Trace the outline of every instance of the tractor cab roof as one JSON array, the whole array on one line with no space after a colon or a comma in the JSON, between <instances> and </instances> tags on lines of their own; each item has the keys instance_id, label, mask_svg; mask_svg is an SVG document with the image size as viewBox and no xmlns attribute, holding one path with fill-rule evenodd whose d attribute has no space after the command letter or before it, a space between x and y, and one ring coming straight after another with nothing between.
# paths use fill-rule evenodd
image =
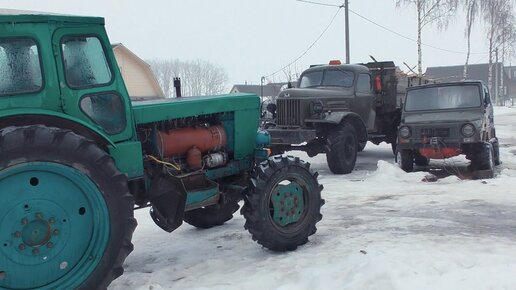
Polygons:
<instances>
[{"instance_id":1,"label":"tractor cab roof","mask_svg":"<svg viewBox=\"0 0 516 290\"><path fill-rule=\"evenodd\" d=\"M34 23L57 22L78 23L99 24L104 25L104 18L100 17L76 16L63 14L59 14L46 12L30 11L22 10L0 9L0 23Z\"/></svg>"}]
</instances>

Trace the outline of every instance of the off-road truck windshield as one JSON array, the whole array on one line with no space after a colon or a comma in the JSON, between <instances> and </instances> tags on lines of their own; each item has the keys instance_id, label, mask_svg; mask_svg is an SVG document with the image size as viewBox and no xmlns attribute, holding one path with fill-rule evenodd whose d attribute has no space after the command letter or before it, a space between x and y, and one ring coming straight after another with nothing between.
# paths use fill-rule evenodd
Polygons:
<instances>
[{"instance_id":1,"label":"off-road truck windshield","mask_svg":"<svg viewBox=\"0 0 516 290\"><path fill-rule=\"evenodd\" d=\"M413 90L407 92L405 111L421 111L449 109L455 109L479 107L481 104L480 90L478 85L458 85L456 86L449 86L431 87Z\"/></svg>"},{"instance_id":2,"label":"off-road truck windshield","mask_svg":"<svg viewBox=\"0 0 516 290\"><path fill-rule=\"evenodd\" d=\"M322 86L345 87L349 88L353 85L354 77L354 73L350 71L344 70L326 70L324 71L316 71L305 73L301 78L300 84L300 88L312 88Z\"/></svg>"}]
</instances>

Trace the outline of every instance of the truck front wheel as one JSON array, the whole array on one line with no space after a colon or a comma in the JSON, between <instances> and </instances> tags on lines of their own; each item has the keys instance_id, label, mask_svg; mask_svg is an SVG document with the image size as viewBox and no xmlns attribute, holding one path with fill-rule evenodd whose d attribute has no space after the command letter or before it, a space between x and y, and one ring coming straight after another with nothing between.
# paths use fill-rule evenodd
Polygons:
<instances>
[{"instance_id":1,"label":"truck front wheel","mask_svg":"<svg viewBox=\"0 0 516 290\"><path fill-rule=\"evenodd\" d=\"M245 197L245 204L241 211L246 220L245 227L251 234L253 239L266 248L276 251L289 251L294 250L299 246L307 243L308 237L316 232L316 223L320 221L322 217L320 209L324 202L321 198L322 187L317 180L317 173L311 172L309 164L291 156L274 156L263 162L253 170L250 184Z\"/></svg>"},{"instance_id":2,"label":"truck front wheel","mask_svg":"<svg viewBox=\"0 0 516 290\"><path fill-rule=\"evenodd\" d=\"M0 130L0 146L2 154L0 162L0 272L4 276L0 280L0 289L106 289L111 282L123 273L122 263L133 248L131 240L136 224L133 214L134 203L127 186L127 177L118 171L111 157L91 141L68 130L35 125L23 127L8 127Z\"/></svg>"},{"instance_id":3,"label":"truck front wheel","mask_svg":"<svg viewBox=\"0 0 516 290\"><path fill-rule=\"evenodd\" d=\"M398 151L396 155L397 162L400 168L406 172L411 172L413 171L414 163L414 155L412 150L408 149L403 149Z\"/></svg>"},{"instance_id":4,"label":"truck front wheel","mask_svg":"<svg viewBox=\"0 0 516 290\"><path fill-rule=\"evenodd\" d=\"M347 174L353 171L357 157L358 145L356 132L354 128L351 124L347 123L330 133L327 137L326 153L327 163L332 173L337 174Z\"/></svg>"}]
</instances>

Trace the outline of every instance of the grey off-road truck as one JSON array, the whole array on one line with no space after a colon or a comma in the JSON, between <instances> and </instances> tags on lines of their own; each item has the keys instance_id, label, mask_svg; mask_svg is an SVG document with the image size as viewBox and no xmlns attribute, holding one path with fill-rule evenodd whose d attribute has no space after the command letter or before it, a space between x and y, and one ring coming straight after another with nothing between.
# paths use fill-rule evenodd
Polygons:
<instances>
[{"instance_id":1,"label":"grey off-road truck","mask_svg":"<svg viewBox=\"0 0 516 290\"><path fill-rule=\"evenodd\" d=\"M393 62L374 62L365 64L343 65L338 62L331 61L329 65L316 65L304 71L298 81L298 88L289 88L279 94L274 105L268 105L267 109L275 118L270 122L263 122L272 137L272 150L276 153L292 150L303 150L311 157L325 152L330 170L335 174L348 174L354 169L358 151L362 151L368 140L376 144L383 142L391 143L394 152L396 142L397 130L401 117L400 105L408 87L429 82L421 77L410 77L400 71Z\"/></svg>"},{"instance_id":2,"label":"grey off-road truck","mask_svg":"<svg viewBox=\"0 0 516 290\"><path fill-rule=\"evenodd\" d=\"M470 168L475 175L480 174L484 177L493 177L494 166L500 164L499 145L494 124L493 109L488 88L480 81L465 81L419 86L408 89L406 97L400 126L396 158L399 165L403 170L409 172L413 171L414 163L419 166L427 166L430 159L444 159L464 154L471 162Z\"/></svg>"}]
</instances>

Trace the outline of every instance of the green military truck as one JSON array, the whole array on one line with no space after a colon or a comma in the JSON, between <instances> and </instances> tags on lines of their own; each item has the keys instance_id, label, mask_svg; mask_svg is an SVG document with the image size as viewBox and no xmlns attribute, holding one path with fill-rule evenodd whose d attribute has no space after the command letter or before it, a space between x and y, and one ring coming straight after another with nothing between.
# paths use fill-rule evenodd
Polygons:
<instances>
[{"instance_id":1,"label":"green military truck","mask_svg":"<svg viewBox=\"0 0 516 290\"><path fill-rule=\"evenodd\" d=\"M238 209L240 200L245 199L241 212L246 220L245 225L254 240L269 249L277 251L294 250L316 232L316 223L321 219L320 208L323 203L316 173L312 172L309 164L293 157L281 156L268 157L270 137L267 132L258 130L260 105L258 96L246 94L169 99L131 103L106 33L103 18L50 15L0 9L0 199L0 289L105 289L111 281L123 273L122 263L133 249L131 238L137 223L133 214L134 209L150 208L151 217L159 227L171 233L184 221L201 229L220 225L229 220Z\"/></svg>"},{"instance_id":2,"label":"green military truck","mask_svg":"<svg viewBox=\"0 0 516 290\"><path fill-rule=\"evenodd\" d=\"M299 78L298 87L284 90L277 97L275 106L267 106L276 119L265 124L270 130L273 151L279 153L290 150L301 150L312 156L325 152L330 170L336 174L348 174L354 169L358 151L362 151L368 140L376 144L383 142L390 143L395 151L397 130L401 117L400 107L406 88L428 82L429 81L419 77L410 77L404 74L391 62L376 62L352 65L343 65L332 60L329 65L316 65L304 71Z\"/></svg>"},{"instance_id":3,"label":"green military truck","mask_svg":"<svg viewBox=\"0 0 516 290\"><path fill-rule=\"evenodd\" d=\"M490 95L486 85L481 81L463 81L419 86L408 89L400 126L396 159L399 165L404 171L411 172L414 168L414 163L418 166L428 166L430 159L444 159L464 154L471 162L470 168L473 172L473 177L494 177L494 166L500 164L499 149L499 144L496 134L493 111Z\"/></svg>"}]
</instances>

